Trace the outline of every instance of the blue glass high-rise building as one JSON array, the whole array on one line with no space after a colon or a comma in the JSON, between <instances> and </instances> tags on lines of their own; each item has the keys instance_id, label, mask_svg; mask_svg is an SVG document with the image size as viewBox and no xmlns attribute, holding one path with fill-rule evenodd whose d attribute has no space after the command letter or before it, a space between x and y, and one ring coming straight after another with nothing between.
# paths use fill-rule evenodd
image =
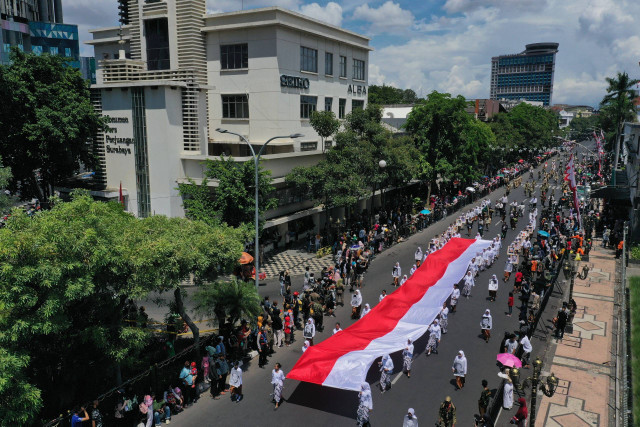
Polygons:
<instances>
[{"instance_id":1,"label":"blue glass high-rise building","mask_svg":"<svg viewBox=\"0 0 640 427\"><path fill-rule=\"evenodd\" d=\"M536 43L526 45L525 51L516 54L493 57L491 63L491 78L490 99L500 99L536 101L541 102L546 106L550 106L552 99L554 74L555 66L555 57L559 47L559 43Z\"/></svg>"},{"instance_id":2,"label":"blue glass high-rise building","mask_svg":"<svg viewBox=\"0 0 640 427\"><path fill-rule=\"evenodd\" d=\"M36 54L46 53L62 56L69 59L72 66L80 69L78 26L63 23L62 0L0 0L0 64L8 64L11 47L15 46L26 52L32 52Z\"/></svg>"}]
</instances>

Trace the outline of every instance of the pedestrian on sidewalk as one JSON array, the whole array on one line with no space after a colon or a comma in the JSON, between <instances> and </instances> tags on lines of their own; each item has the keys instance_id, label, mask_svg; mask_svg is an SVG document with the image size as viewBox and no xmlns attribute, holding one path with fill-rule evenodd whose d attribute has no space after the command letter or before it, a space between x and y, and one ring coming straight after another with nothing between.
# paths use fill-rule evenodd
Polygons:
<instances>
[{"instance_id":1,"label":"pedestrian on sidewalk","mask_svg":"<svg viewBox=\"0 0 640 427\"><path fill-rule=\"evenodd\" d=\"M511 378L507 376L505 379L505 383L503 389L503 408L507 410L511 409L513 405L513 386Z\"/></svg>"},{"instance_id":2,"label":"pedestrian on sidewalk","mask_svg":"<svg viewBox=\"0 0 640 427\"><path fill-rule=\"evenodd\" d=\"M408 413L404 416L403 423L403 427L418 427L418 419L413 408L408 408Z\"/></svg>"},{"instance_id":3,"label":"pedestrian on sidewalk","mask_svg":"<svg viewBox=\"0 0 640 427\"><path fill-rule=\"evenodd\" d=\"M266 331L264 327L262 327L258 335L257 343L257 347L259 354L259 362L258 364L259 368L263 368L267 363L267 357L269 352L268 345L268 340Z\"/></svg>"},{"instance_id":4,"label":"pedestrian on sidewalk","mask_svg":"<svg viewBox=\"0 0 640 427\"><path fill-rule=\"evenodd\" d=\"M557 339L562 339L564 335L565 330L569 315L568 307L566 302L563 302L562 309L558 313L556 319L556 328L555 335Z\"/></svg>"},{"instance_id":5,"label":"pedestrian on sidewalk","mask_svg":"<svg viewBox=\"0 0 640 427\"><path fill-rule=\"evenodd\" d=\"M479 413L481 417L486 413L491 397L491 391L488 387L488 382L484 378L481 383L483 388L478 403Z\"/></svg>"},{"instance_id":6,"label":"pedestrian on sidewalk","mask_svg":"<svg viewBox=\"0 0 640 427\"><path fill-rule=\"evenodd\" d=\"M284 372L282 371L280 363L276 363L274 368L272 372L271 384L273 385L273 400L271 401L275 403L275 409L279 409L278 408L282 399L282 392L284 384L285 376Z\"/></svg>"},{"instance_id":7,"label":"pedestrian on sidewalk","mask_svg":"<svg viewBox=\"0 0 640 427\"><path fill-rule=\"evenodd\" d=\"M522 346L523 352L521 359L523 367L525 368L529 368L529 361L532 350L532 345L528 336L525 334L520 341L520 345Z\"/></svg>"},{"instance_id":8,"label":"pedestrian on sidewalk","mask_svg":"<svg viewBox=\"0 0 640 427\"><path fill-rule=\"evenodd\" d=\"M381 375L380 380L380 385L381 393L385 393L389 389L391 388L391 377L393 373L394 364L389 354L387 354L382 357L382 360L378 364L380 368Z\"/></svg>"},{"instance_id":9,"label":"pedestrian on sidewalk","mask_svg":"<svg viewBox=\"0 0 640 427\"><path fill-rule=\"evenodd\" d=\"M447 396L444 402L440 405L439 412L439 418L438 422L440 427L454 427L457 420L456 417L456 409L454 405L451 400L451 396Z\"/></svg>"},{"instance_id":10,"label":"pedestrian on sidewalk","mask_svg":"<svg viewBox=\"0 0 640 427\"><path fill-rule=\"evenodd\" d=\"M486 309L485 312L482 317L480 325L481 327L481 332L484 339L486 343L488 343L491 337L492 321L492 317L489 309Z\"/></svg>"},{"instance_id":11,"label":"pedestrian on sidewalk","mask_svg":"<svg viewBox=\"0 0 640 427\"><path fill-rule=\"evenodd\" d=\"M357 411L357 425L360 427L366 426L370 426L369 421L370 412L371 412L373 408L372 397L370 386L366 381L361 384L361 390L359 394L359 403Z\"/></svg>"},{"instance_id":12,"label":"pedestrian on sidewalk","mask_svg":"<svg viewBox=\"0 0 640 427\"><path fill-rule=\"evenodd\" d=\"M460 294L461 294L457 284L452 285L454 288L452 292L450 297L451 313L455 313L459 298L460 298Z\"/></svg>"},{"instance_id":13,"label":"pedestrian on sidewalk","mask_svg":"<svg viewBox=\"0 0 640 427\"><path fill-rule=\"evenodd\" d=\"M285 272L283 269L281 272L280 270L279 276L280 292L281 296L284 296L285 292Z\"/></svg>"},{"instance_id":14,"label":"pedestrian on sidewalk","mask_svg":"<svg viewBox=\"0 0 640 427\"><path fill-rule=\"evenodd\" d=\"M467 360L462 350L459 350L458 355L454 359L452 370L456 380L456 384L458 389L463 389L465 382L465 377L467 373Z\"/></svg>"},{"instance_id":15,"label":"pedestrian on sidewalk","mask_svg":"<svg viewBox=\"0 0 640 427\"><path fill-rule=\"evenodd\" d=\"M403 369L409 379L411 376L412 358L413 360L414 346L412 340L408 338L407 343L405 348L402 353L403 359Z\"/></svg>"},{"instance_id":16,"label":"pedestrian on sidewalk","mask_svg":"<svg viewBox=\"0 0 640 427\"><path fill-rule=\"evenodd\" d=\"M274 345L277 347L283 347L283 343L284 335L282 318L280 316L281 312L278 306L277 301L274 301L272 310L271 314L272 322L272 326L274 333L275 340Z\"/></svg>"},{"instance_id":17,"label":"pedestrian on sidewalk","mask_svg":"<svg viewBox=\"0 0 640 427\"><path fill-rule=\"evenodd\" d=\"M512 292L509 292L508 301L507 300L508 306L508 311L507 316L510 317L511 317L514 303L514 297Z\"/></svg>"},{"instance_id":18,"label":"pedestrian on sidewalk","mask_svg":"<svg viewBox=\"0 0 640 427\"><path fill-rule=\"evenodd\" d=\"M224 395L228 390L226 386L226 381L228 376L229 370L229 365L225 358L224 354L219 354L218 359L215 365L217 377L218 377L217 386L218 394ZM212 383L212 389L214 386Z\"/></svg>"},{"instance_id":19,"label":"pedestrian on sidewalk","mask_svg":"<svg viewBox=\"0 0 640 427\"><path fill-rule=\"evenodd\" d=\"M242 370L240 366L241 362L237 361L233 363L233 368L231 369L230 380L229 379L230 386L231 400L235 402L239 402L243 399L242 388Z\"/></svg>"},{"instance_id":20,"label":"pedestrian on sidewalk","mask_svg":"<svg viewBox=\"0 0 640 427\"><path fill-rule=\"evenodd\" d=\"M429 337L428 342L426 348L426 356L429 356L433 352L438 355L437 348L441 338L441 329L437 318L428 329L429 333Z\"/></svg>"},{"instance_id":21,"label":"pedestrian on sidewalk","mask_svg":"<svg viewBox=\"0 0 640 427\"><path fill-rule=\"evenodd\" d=\"M489 295L490 301L495 302L497 296L498 286L499 283L496 275L494 274L490 280L488 285Z\"/></svg>"}]
</instances>

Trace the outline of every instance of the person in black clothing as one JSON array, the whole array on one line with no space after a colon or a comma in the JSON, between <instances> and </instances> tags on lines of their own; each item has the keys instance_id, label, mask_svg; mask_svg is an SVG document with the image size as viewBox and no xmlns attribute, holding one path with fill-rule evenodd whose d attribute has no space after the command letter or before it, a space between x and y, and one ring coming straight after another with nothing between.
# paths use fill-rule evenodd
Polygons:
<instances>
[{"instance_id":1,"label":"person in black clothing","mask_svg":"<svg viewBox=\"0 0 640 427\"><path fill-rule=\"evenodd\" d=\"M561 310L557 313L556 328L556 338L561 339L563 338L564 332L569 315L569 313L566 302L563 302L563 306Z\"/></svg>"}]
</instances>

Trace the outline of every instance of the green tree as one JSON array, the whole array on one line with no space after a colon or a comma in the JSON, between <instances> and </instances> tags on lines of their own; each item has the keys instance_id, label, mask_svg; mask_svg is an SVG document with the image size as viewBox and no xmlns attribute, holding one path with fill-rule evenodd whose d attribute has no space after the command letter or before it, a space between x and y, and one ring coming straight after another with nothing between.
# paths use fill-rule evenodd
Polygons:
<instances>
[{"instance_id":1,"label":"green tree","mask_svg":"<svg viewBox=\"0 0 640 427\"><path fill-rule=\"evenodd\" d=\"M188 218L202 220L210 224L222 222L234 227L238 227L242 225L253 224L255 211L255 171L253 161L243 162L237 162L231 157L219 160L207 160L205 164L204 177L201 184L197 184L191 179L188 184L178 184ZM276 207L278 202L272 195L275 189L271 183L271 171L259 168L259 211L261 215L266 211ZM217 187L209 187L209 182L217 182Z\"/></svg>"},{"instance_id":2,"label":"green tree","mask_svg":"<svg viewBox=\"0 0 640 427\"><path fill-rule=\"evenodd\" d=\"M77 69L71 68L61 56L44 54L40 56L25 53L14 47L11 53L11 66L0 66L0 130L0 154L3 158L6 166L12 167L13 175L11 190L19 189L23 198L38 197L42 202L47 202L56 184L78 172L81 166L93 167L97 164L86 142L105 124L92 107L88 85Z\"/></svg>"},{"instance_id":3,"label":"green tree","mask_svg":"<svg viewBox=\"0 0 640 427\"><path fill-rule=\"evenodd\" d=\"M615 137L613 146L615 147L614 171L617 166L620 148L620 135L622 131L622 127L625 121L635 121L637 116L633 100L638 96L634 86L640 82L638 79L631 79L626 72L620 73L618 72L616 77L606 79L608 85L607 89L607 93L601 102L601 111L608 116L609 122L612 126L607 130L611 133L615 130Z\"/></svg>"},{"instance_id":4,"label":"green tree","mask_svg":"<svg viewBox=\"0 0 640 427\"><path fill-rule=\"evenodd\" d=\"M262 311L260 304L261 300L256 288L253 284L235 279L229 282L224 282L220 281L212 283L208 283L200 287L194 297L197 302L196 307L196 312L204 316L214 316L218 324L219 330L224 330L227 319L232 326L243 317L251 319L255 319Z\"/></svg>"},{"instance_id":5,"label":"green tree","mask_svg":"<svg viewBox=\"0 0 640 427\"><path fill-rule=\"evenodd\" d=\"M335 134L340 129L340 122L332 111L313 111L310 117L310 123L312 127L321 138L322 152L325 152L325 140Z\"/></svg>"},{"instance_id":6,"label":"green tree","mask_svg":"<svg viewBox=\"0 0 640 427\"><path fill-rule=\"evenodd\" d=\"M577 117L573 119L570 123L568 127L569 133L571 138L579 140L579 141L591 139L593 136L594 129L600 126L599 123L599 115L592 115L588 117Z\"/></svg>"},{"instance_id":7,"label":"green tree","mask_svg":"<svg viewBox=\"0 0 640 427\"><path fill-rule=\"evenodd\" d=\"M11 169L8 167L2 167L2 159L0 156L0 214L5 212L13 203L13 198L6 194L5 191L8 187L10 181L12 177Z\"/></svg>"},{"instance_id":8,"label":"green tree","mask_svg":"<svg viewBox=\"0 0 640 427\"><path fill-rule=\"evenodd\" d=\"M368 102L371 104L385 105L394 104L415 104L419 99L415 92L411 89L407 89L403 90L392 86L383 85L382 86L374 85L369 86L368 91Z\"/></svg>"},{"instance_id":9,"label":"green tree","mask_svg":"<svg viewBox=\"0 0 640 427\"><path fill-rule=\"evenodd\" d=\"M155 216L141 220L124 211L118 203L94 202L86 193L78 192L69 203L56 201L52 209L31 218L17 209L5 228L0 229L0 262L3 267L0 281L0 359L17 363L4 371L18 382L7 384L6 375L0 374L0 402L12 401L10 406L0 405L10 409L12 419L34 420L44 401L47 417L103 388L105 383L112 384L122 366L138 366L141 351L148 342L148 333L123 319L127 298L139 299L154 291L172 291L179 311L194 333L194 341L198 343L198 329L185 313L180 284L183 280L191 279L197 284L214 280L221 274L231 271L243 249L239 231L226 227L212 227L200 221ZM29 403L25 411L21 402Z\"/></svg>"}]
</instances>

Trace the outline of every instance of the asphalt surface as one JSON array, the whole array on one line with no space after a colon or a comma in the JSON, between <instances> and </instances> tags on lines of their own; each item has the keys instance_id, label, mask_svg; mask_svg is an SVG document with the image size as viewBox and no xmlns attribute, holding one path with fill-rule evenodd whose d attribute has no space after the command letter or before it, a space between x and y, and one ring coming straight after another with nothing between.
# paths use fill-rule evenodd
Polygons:
<instances>
[{"instance_id":1,"label":"asphalt surface","mask_svg":"<svg viewBox=\"0 0 640 427\"><path fill-rule=\"evenodd\" d=\"M497 376L496 358L504 332L518 330L518 310L514 307L513 317L506 317L508 292L512 289L513 279L506 285L502 280L506 258L506 247L525 226L528 221L528 208L524 218L520 218L516 230L509 229L499 257L491 268L479 274L469 299L462 298L456 313L450 314L448 334L443 335L438 354L425 355L426 336L416 341L411 379L400 373L402 365L400 352L392 354L396 372L393 376L392 389L382 395L377 388L379 373L375 362L366 377L372 386L373 406L370 421L373 426L400 426L408 408L414 408L421 425L432 425L437 421L438 407L446 396L450 396L457 409L457 426L473 425L473 414L477 413L477 401L482 390L481 381L486 378L491 389L497 389L501 380ZM276 411L271 401L271 370L276 362L281 362L285 374L291 369L301 355L302 338L301 331L295 331L296 342L289 347L280 348L270 359L267 369L257 368L257 357L244 366L243 387L244 399L239 403L230 402L228 393L219 400L213 400L207 391L195 405L173 418L172 425L197 426L211 424L226 426L354 426L358 402L357 393L286 379L283 394L284 401ZM413 256L417 246L426 247L429 240L446 229L459 215L487 198L494 202L505 193L503 187L487 196L414 235L407 240L386 250L372 262L365 276L362 301L374 307L383 288L392 293L391 270L394 263L398 261L407 273L413 263ZM340 322L343 328L350 326L354 321L350 319L350 292L345 292L345 306L336 310L336 318L324 317L325 330L316 334L315 341L319 342L329 337L336 321ZM451 369L452 362L459 349L464 351L468 361L468 373L464 389L457 391ZM493 320L492 340L487 344L481 337L479 324L485 308L491 309ZM489 302L487 285L492 274L496 274L501 281L496 302ZM279 287L276 281L270 281L260 291L263 296L269 295L271 300L278 297ZM526 200L522 186L510 192L509 202ZM484 238L491 238L498 234L501 225L496 216ZM293 278L293 290L302 288L302 278ZM497 425L509 425L506 417ZM528 173L523 175L523 184L528 178ZM539 198L539 185L535 191ZM461 237L467 237L465 229ZM475 226L471 237L475 237Z\"/></svg>"}]
</instances>

